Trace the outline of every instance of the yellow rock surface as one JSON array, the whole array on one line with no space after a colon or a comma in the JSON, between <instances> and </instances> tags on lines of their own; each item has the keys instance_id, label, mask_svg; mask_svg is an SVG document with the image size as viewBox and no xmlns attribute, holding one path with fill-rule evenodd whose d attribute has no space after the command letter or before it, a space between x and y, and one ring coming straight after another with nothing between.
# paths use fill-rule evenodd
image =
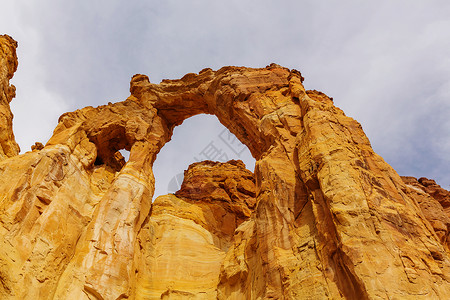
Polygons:
<instances>
[{"instance_id":1,"label":"yellow rock surface","mask_svg":"<svg viewBox=\"0 0 450 300\"><path fill-rule=\"evenodd\" d=\"M35 144L33 151L20 155L12 133L9 104L14 94L9 82L17 66L15 41L3 35L0 39L0 127L0 299L361 299L450 299L449 204L448 192L426 179L403 179L373 150L359 123L348 117L324 93L304 90L301 73L273 64L265 68L224 67L216 71L206 69L197 74L187 74L181 79L152 84L145 75L133 75L130 86L131 96L124 101L95 108L88 107L62 115L52 137L45 146ZM158 152L171 137L174 127L198 113L213 114L248 147L256 160L255 173L245 170L239 161L224 163L204 162L192 165L185 173L185 181L177 194L160 197L152 204L155 180L151 168ZM130 158L126 163L119 152L120 148L130 150Z\"/></svg>"}]
</instances>

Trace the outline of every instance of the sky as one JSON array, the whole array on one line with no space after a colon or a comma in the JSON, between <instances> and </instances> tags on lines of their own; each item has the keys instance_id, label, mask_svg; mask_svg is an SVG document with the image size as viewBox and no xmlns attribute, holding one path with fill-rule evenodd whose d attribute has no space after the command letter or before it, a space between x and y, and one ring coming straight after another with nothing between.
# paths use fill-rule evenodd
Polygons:
<instances>
[{"instance_id":1,"label":"sky","mask_svg":"<svg viewBox=\"0 0 450 300\"><path fill-rule=\"evenodd\" d=\"M18 41L19 68L11 82L17 89L17 95L10 105L14 114L14 132L23 154L37 141L47 142L61 114L88 106L96 106L124 100L129 96L129 82L133 74L146 74L154 84L164 79L177 79L188 73L197 72L207 67L214 69L230 65L253 67L264 67L272 62L302 71L305 88L319 90L334 98L334 104L361 123L374 149L401 175L434 178L443 188L450 189L450 1L401 1L354 1L346 0L310 1L230 0L226 1L122 0L59 1L55 0L0 0L0 34L8 34ZM191 118L175 129L173 138L161 151L155 163L156 195L174 192L182 179L182 174L190 163L215 156L215 160L242 159L251 171L254 167L254 160L246 149L233 138L214 116L199 115Z\"/></svg>"}]
</instances>

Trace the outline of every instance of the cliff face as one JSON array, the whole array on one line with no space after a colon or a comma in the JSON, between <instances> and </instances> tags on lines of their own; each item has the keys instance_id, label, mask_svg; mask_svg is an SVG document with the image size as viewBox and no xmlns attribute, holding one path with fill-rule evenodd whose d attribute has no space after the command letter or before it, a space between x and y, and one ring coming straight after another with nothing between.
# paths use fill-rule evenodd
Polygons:
<instances>
[{"instance_id":1,"label":"cliff face","mask_svg":"<svg viewBox=\"0 0 450 300\"><path fill-rule=\"evenodd\" d=\"M449 218L449 193L427 180L403 179L373 150L359 123L348 117L323 93L304 90L300 72L273 65L260 69L225 67L217 71L206 69L197 74L188 74L179 80L166 80L157 85L150 83L146 75L133 75L130 88L131 95L125 101L95 108L88 107L62 115L52 137L45 146L19 156L11 129L9 103L13 94L8 82L17 64L13 40L2 37L1 82L3 93L1 113L10 117L1 118L0 195L0 295L2 299L284 299L418 299L450 299ZM191 116L201 113L213 114L248 147L256 160L255 174L245 169L240 161L224 163L202 162L190 166L180 191L151 201L154 190L152 166L158 152L171 137L173 128ZM130 158L126 163L119 152L120 148L130 150Z\"/></svg>"}]
</instances>

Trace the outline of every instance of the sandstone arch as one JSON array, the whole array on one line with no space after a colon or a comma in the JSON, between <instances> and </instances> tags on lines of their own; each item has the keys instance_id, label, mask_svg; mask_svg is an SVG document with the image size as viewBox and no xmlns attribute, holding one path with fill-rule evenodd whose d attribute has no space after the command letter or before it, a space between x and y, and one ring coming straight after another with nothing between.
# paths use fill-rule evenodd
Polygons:
<instances>
[{"instance_id":1,"label":"sandstone arch","mask_svg":"<svg viewBox=\"0 0 450 300\"><path fill-rule=\"evenodd\" d=\"M216 71L206 69L197 74L189 74L178 80L168 80L152 85L144 75L134 75L131 81L130 97L125 101L95 108L89 107L62 115L52 137L43 149L4 159L0 164L1 178L9 178L0 182L2 235L0 251L2 298L96 298L101 299L140 298L135 289L142 287L139 277L143 252L138 241L140 231L150 213L154 182L152 166L158 152L170 138L173 128L189 117L201 113L213 114L248 147L255 158L256 206L252 215L235 230L233 243L227 248L215 294L220 298L252 299L265 298L336 298L359 299L392 298L449 298L449 276L448 223L429 223L416 201L417 197L427 197L403 182L396 172L373 151L359 124L333 105L332 99L317 91L305 91L300 72L273 65L260 69L226 67ZM130 157L125 165L114 155L121 147L130 150ZM445 211L436 211L445 221ZM9 87L6 77L3 85Z\"/></svg>"}]
</instances>

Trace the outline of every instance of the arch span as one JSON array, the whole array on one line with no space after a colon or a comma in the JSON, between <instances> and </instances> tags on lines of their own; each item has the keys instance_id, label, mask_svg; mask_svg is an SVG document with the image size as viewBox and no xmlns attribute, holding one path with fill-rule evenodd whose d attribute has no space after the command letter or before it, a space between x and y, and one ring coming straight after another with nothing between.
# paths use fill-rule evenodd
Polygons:
<instances>
[{"instance_id":1,"label":"arch span","mask_svg":"<svg viewBox=\"0 0 450 300\"><path fill-rule=\"evenodd\" d=\"M155 107L158 111L158 115L166 121L167 126L171 131L176 126L182 123L188 117L202 113L216 115L220 122L226 127L244 144L248 147L255 159L259 159L263 152L267 150L274 141L269 131L273 128L267 128L263 126L272 123L270 118L276 118L275 111L285 104L280 102L281 98L287 101L291 96L277 97L276 91L284 90L284 94L288 93L289 83L292 79L300 84L301 76L297 73L275 65L264 69L254 69L231 67L225 67L215 72L210 69L203 70L198 74L188 74L178 80L164 80L158 85L150 83L146 75L136 75L132 77L130 90L131 94L130 99L137 100L145 107Z\"/></svg>"}]
</instances>

